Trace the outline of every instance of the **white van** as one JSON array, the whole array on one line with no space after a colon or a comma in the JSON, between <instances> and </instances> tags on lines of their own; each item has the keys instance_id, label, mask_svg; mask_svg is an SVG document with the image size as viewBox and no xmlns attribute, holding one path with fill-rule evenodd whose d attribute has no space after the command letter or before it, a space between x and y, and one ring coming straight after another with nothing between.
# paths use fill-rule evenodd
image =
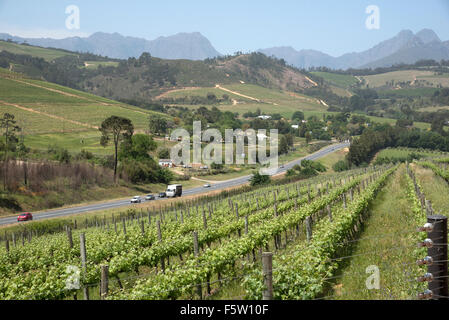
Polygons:
<instances>
[{"instance_id":1,"label":"white van","mask_svg":"<svg viewBox=\"0 0 449 320\"><path fill-rule=\"evenodd\" d=\"M168 198L172 198L181 197L182 195L182 185L169 185L167 188L166 194Z\"/></svg>"}]
</instances>

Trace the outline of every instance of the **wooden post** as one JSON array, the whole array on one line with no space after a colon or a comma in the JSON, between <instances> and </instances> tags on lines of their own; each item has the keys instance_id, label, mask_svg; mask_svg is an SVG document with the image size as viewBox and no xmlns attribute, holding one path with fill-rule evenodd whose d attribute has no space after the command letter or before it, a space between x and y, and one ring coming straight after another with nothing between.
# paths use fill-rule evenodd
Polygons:
<instances>
[{"instance_id":1,"label":"wooden post","mask_svg":"<svg viewBox=\"0 0 449 320\"><path fill-rule=\"evenodd\" d=\"M265 289L263 292L263 300L273 300L273 293L272 272L272 258L273 254L268 252L264 252L262 255L263 272L263 276Z\"/></svg>"},{"instance_id":2,"label":"wooden post","mask_svg":"<svg viewBox=\"0 0 449 320\"><path fill-rule=\"evenodd\" d=\"M141 222L141 232L143 236L145 235L145 231L144 222L143 220L139 221Z\"/></svg>"},{"instance_id":3,"label":"wooden post","mask_svg":"<svg viewBox=\"0 0 449 320\"><path fill-rule=\"evenodd\" d=\"M330 223L331 222L333 222L332 211L331 212L331 207L329 204L327 207L327 211Z\"/></svg>"},{"instance_id":4,"label":"wooden post","mask_svg":"<svg viewBox=\"0 0 449 320\"><path fill-rule=\"evenodd\" d=\"M5 244L7 253L9 253L9 241L10 240L6 239Z\"/></svg>"},{"instance_id":5,"label":"wooden post","mask_svg":"<svg viewBox=\"0 0 449 320\"><path fill-rule=\"evenodd\" d=\"M236 218L239 219L238 204L237 202L235 206Z\"/></svg>"},{"instance_id":6,"label":"wooden post","mask_svg":"<svg viewBox=\"0 0 449 320\"><path fill-rule=\"evenodd\" d=\"M343 193L342 197L343 195L343 206L345 210L347 208L346 197L346 193Z\"/></svg>"},{"instance_id":7,"label":"wooden post","mask_svg":"<svg viewBox=\"0 0 449 320\"><path fill-rule=\"evenodd\" d=\"M194 231L193 233L194 251L194 256L197 257L199 256L199 250L198 239L198 235L197 231ZM197 287L197 292L199 296L200 300L202 300L202 288L201 284L198 284Z\"/></svg>"},{"instance_id":8,"label":"wooden post","mask_svg":"<svg viewBox=\"0 0 449 320\"><path fill-rule=\"evenodd\" d=\"M157 221L157 225L158 237L159 242L162 242L162 235L161 230L160 221ZM161 267L163 272L165 272L165 262L163 257L161 260Z\"/></svg>"},{"instance_id":9,"label":"wooden post","mask_svg":"<svg viewBox=\"0 0 449 320\"><path fill-rule=\"evenodd\" d=\"M86 251L85 238L85 233L81 233L80 236L80 252L82 264L83 272L86 273L87 269L86 261L87 261ZM88 287L84 286L83 285L84 300L89 300L89 296Z\"/></svg>"},{"instance_id":10,"label":"wooden post","mask_svg":"<svg viewBox=\"0 0 449 320\"><path fill-rule=\"evenodd\" d=\"M311 217L309 217L311 216L307 217L305 223L306 221L306 227L307 241L310 242L312 238L312 232Z\"/></svg>"},{"instance_id":11,"label":"wooden post","mask_svg":"<svg viewBox=\"0 0 449 320\"><path fill-rule=\"evenodd\" d=\"M101 300L105 300L108 294L108 286L109 270L109 266L107 265L101 265L101 277L100 290L100 294Z\"/></svg>"},{"instance_id":12,"label":"wooden post","mask_svg":"<svg viewBox=\"0 0 449 320\"><path fill-rule=\"evenodd\" d=\"M12 239L14 247L16 247L16 242L15 233L12 233Z\"/></svg>"},{"instance_id":13,"label":"wooden post","mask_svg":"<svg viewBox=\"0 0 449 320\"><path fill-rule=\"evenodd\" d=\"M73 241L71 228L68 225L66 229L69 244L69 248L73 248Z\"/></svg>"}]
</instances>

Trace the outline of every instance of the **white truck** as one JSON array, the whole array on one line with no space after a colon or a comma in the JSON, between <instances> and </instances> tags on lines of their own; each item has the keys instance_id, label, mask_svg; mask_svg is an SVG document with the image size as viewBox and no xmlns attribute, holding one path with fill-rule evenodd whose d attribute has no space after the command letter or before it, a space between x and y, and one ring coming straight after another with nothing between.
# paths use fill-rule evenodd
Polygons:
<instances>
[{"instance_id":1,"label":"white truck","mask_svg":"<svg viewBox=\"0 0 449 320\"><path fill-rule=\"evenodd\" d=\"M182 195L182 185L170 185L167 187L166 194L168 198L172 198L181 197Z\"/></svg>"}]
</instances>

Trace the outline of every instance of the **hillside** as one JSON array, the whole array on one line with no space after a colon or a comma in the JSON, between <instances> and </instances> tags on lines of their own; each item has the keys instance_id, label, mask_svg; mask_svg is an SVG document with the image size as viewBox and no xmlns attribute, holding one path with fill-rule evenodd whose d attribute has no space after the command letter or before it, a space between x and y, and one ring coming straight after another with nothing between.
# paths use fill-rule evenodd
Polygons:
<instances>
[{"instance_id":1,"label":"hillside","mask_svg":"<svg viewBox=\"0 0 449 320\"><path fill-rule=\"evenodd\" d=\"M306 89L317 87L316 83L297 69L287 66L284 61L270 58L257 53L216 58L203 61L181 60L165 60L153 57L147 53L142 54L138 59L132 58L125 60L111 60L105 57L88 54L82 54L4 42L0 41L0 66L6 68L26 74L32 77L45 80L89 92L101 96L117 100L130 99L148 102L165 91L186 87L213 87L217 84L249 83L269 88L301 92Z\"/></svg>"},{"instance_id":2,"label":"hillside","mask_svg":"<svg viewBox=\"0 0 449 320\"><path fill-rule=\"evenodd\" d=\"M308 116L326 113L327 107L319 99L286 90L276 89L269 89L256 85L244 83L237 83L239 84L218 85L214 87L186 88L168 91L158 97L159 101L165 104L193 108L197 108L202 105L195 103L195 100L207 100L207 96L212 93L221 101L217 102L211 102L211 105L217 106L220 110L224 111L239 112L240 116L248 112L254 112L258 109L265 114L278 113L289 120L295 111L302 111ZM223 98L228 95L228 99Z\"/></svg>"},{"instance_id":3,"label":"hillside","mask_svg":"<svg viewBox=\"0 0 449 320\"><path fill-rule=\"evenodd\" d=\"M122 116L131 119L137 132L142 132L147 129L149 116L157 113L107 99L47 82L28 78L16 73L0 68L0 108L3 114L7 112L16 115L17 124L23 129L26 144L30 147L38 149L44 149L53 144L68 148L74 152L79 152L82 148L100 155L108 151L99 145L100 133L98 129L104 119L112 115ZM167 115L158 114L164 117Z\"/></svg>"}]
</instances>

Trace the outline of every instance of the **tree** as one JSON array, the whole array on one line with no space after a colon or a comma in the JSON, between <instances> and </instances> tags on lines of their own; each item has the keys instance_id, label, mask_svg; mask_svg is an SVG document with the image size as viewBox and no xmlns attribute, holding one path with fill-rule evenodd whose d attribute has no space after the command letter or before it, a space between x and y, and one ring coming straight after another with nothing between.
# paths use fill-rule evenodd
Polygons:
<instances>
[{"instance_id":1,"label":"tree","mask_svg":"<svg viewBox=\"0 0 449 320\"><path fill-rule=\"evenodd\" d=\"M151 116L149 119L149 129L150 133L159 135L162 134L166 134L168 126L167 121L167 120L160 116L156 116L158 115L154 116Z\"/></svg>"},{"instance_id":2,"label":"tree","mask_svg":"<svg viewBox=\"0 0 449 320\"><path fill-rule=\"evenodd\" d=\"M133 137L122 142L119 159L132 158L138 160L144 160L152 158L148 153L157 149L157 143L153 139L153 138L145 134L138 134L131 136Z\"/></svg>"},{"instance_id":3,"label":"tree","mask_svg":"<svg viewBox=\"0 0 449 320\"><path fill-rule=\"evenodd\" d=\"M305 119L304 114L304 113L300 111L296 111L292 116L292 121L297 120L301 121Z\"/></svg>"},{"instance_id":4,"label":"tree","mask_svg":"<svg viewBox=\"0 0 449 320\"><path fill-rule=\"evenodd\" d=\"M287 154L289 149L288 145L288 141L285 135L282 135L280 139L279 146L279 154Z\"/></svg>"},{"instance_id":5,"label":"tree","mask_svg":"<svg viewBox=\"0 0 449 320\"><path fill-rule=\"evenodd\" d=\"M255 172L250 180L251 187L252 186L253 186L269 184L271 180L270 176L266 175L262 175L258 172Z\"/></svg>"},{"instance_id":6,"label":"tree","mask_svg":"<svg viewBox=\"0 0 449 320\"><path fill-rule=\"evenodd\" d=\"M169 159L170 157L170 152L168 148L163 148L157 151L159 152L157 154L159 159Z\"/></svg>"},{"instance_id":7,"label":"tree","mask_svg":"<svg viewBox=\"0 0 449 320\"><path fill-rule=\"evenodd\" d=\"M311 132L307 132L305 133L306 143L308 144L312 141L312 137L310 133Z\"/></svg>"},{"instance_id":8,"label":"tree","mask_svg":"<svg viewBox=\"0 0 449 320\"><path fill-rule=\"evenodd\" d=\"M0 120L0 127L5 130L4 134L5 138L5 143L4 166L4 189L6 192L7 176L7 172L8 152L11 147L11 142L17 142L17 139L15 135L15 132L21 129L16 125L16 121L14 120L15 116L6 112Z\"/></svg>"},{"instance_id":9,"label":"tree","mask_svg":"<svg viewBox=\"0 0 449 320\"><path fill-rule=\"evenodd\" d=\"M107 146L112 139L115 151L114 164L114 180L116 183L117 174L118 152L119 143L122 141L131 139L134 131L134 128L131 120L125 118L114 116L112 116L103 121L99 130L102 134L100 142L103 147Z\"/></svg>"}]
</instances>

